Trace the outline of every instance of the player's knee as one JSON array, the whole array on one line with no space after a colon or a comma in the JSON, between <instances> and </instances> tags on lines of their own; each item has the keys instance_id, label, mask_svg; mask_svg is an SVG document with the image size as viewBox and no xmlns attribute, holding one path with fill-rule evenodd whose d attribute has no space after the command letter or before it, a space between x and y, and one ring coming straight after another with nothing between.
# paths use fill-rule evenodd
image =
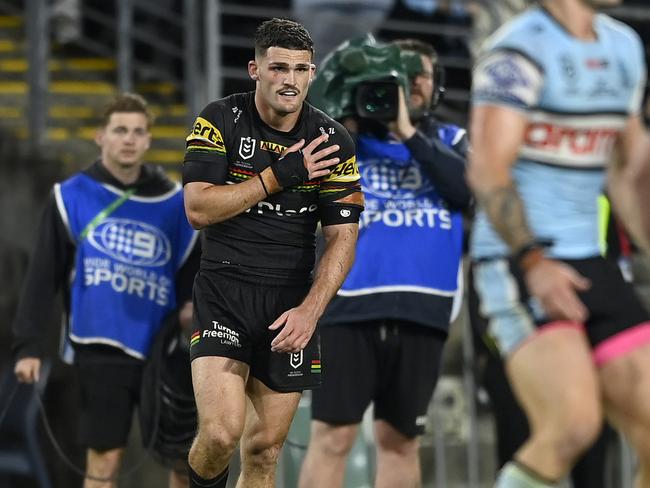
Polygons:
<instances>
[{"instance_id":1,"label":"player's knee","mask_svg":"<svg viewBox=\"0 0 650 488\"><path fill-rule=\"evenodd\" d=\"M242 430L234 426L225 425L215 422L201 423L199 430L198 440L203 442L207 450L225 453L230 453L234 451L241 436Z\"/></svg>"},{"instance_id":2,"label":"player's knee","mask_svg":"<svg viewBox=\"0 0 650 488\"><path fill-rule=\"evenodd\" d=\"M103 451L91 450L88 451L87 464L87 471L91 474L102 477L110 477L116 474L119 468L123 450L121 449L112 449Z\"/></svg>"},{"instance_id":3,"label":"player's knee","mask_svg":"<svg viewBox=\"0 0 650 488\"><path fill-rule=\"evenodd\" d=\"M596 440L602 428L602 417L601 410L596 406L591 407L585 406L566 415L559 421L554 422L541 437L544 437L547 443L553 444L550 446L559 456L568 460L573 460L589 448Z\"/></svg>"},{"instance_id":4,"label":"player's knee","mask_svg":"<svg viewBox=\"0 0 650 488\"><path fill-rule=\"evenodd\" d=\"M419 453L419 442L418 438L412 438L402 437L398 439L393 437L389 437L391 438L377 439L377 449L382 453L389 454L403 458L410 458L417 457Z\"/></svg>"},{"instance_id":5,"label":"player's knee","mask_svg":"<svg viewBox=\"0 0 650 488\"><path fill-rule=\"evenodd\" d=\"M575 408L569 417L566 425L570 442L574 446L576 451L582 452L589 448L597 439L602 429L603 419L603 413L599 401L589 402L583 400L580 404L580 408Z\"/></svg>"},{"instance_id":6,"label":"player's knee","mask_svg":"<svg viewBox=\"0 0 650 488\"><path fill-rule=\"evenodd\" d=\"M358 428L356 425L342 426L320 425L313 427L311 436L312 441L323 455L330 457L345 457L351 450L357 437Z\"/></svg>"},{"instance_id":7,"label":"player's knee","mask_svg":"<svg viewBox=\"0 0 650 488\"><path fill-rule=\"evenodd\" d=\"M377 448L380 453L388 454L405 458L417 456L419 447L419 438L406 436L392 425L385 421L381 420L375 422L375 435Z\"/></svg>"},{"instance_id":8,"label":"player's knee","mask_svg":"<svg viewBox=\"0 0 650 488\"><path fill-rule=\"evenodd\" d=\"M571 428L567 430L563 444L567 446L568 455L578 456L587 450L596 440L602 428L602 419L594 417L584 418L579 421L574 423Z\"/></svg>"},{"instance_id":9,"label":"player's knee","mask_svg":"<svg viewBox=\"0 0 650 488\"><path fill-rule=\"evenodd\" d=\"M243 463L249 466L253 466L259 469L275 469L282 447L282 442L274 442L270 444L264 443L248 443L243 449Z\"/></svg>"}]
</instances>

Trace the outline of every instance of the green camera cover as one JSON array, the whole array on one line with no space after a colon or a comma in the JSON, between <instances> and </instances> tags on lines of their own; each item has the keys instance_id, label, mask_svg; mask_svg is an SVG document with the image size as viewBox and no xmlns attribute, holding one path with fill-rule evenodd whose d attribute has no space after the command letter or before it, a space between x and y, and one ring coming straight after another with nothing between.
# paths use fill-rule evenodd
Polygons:
<instances>
[{"instance_id":1,"label":"green camera cover","mask_svg":"<svg viewBox=\"0 0 650 488\"><path fill-rule=\"evenodd\" d=\"M309 102L335 119L341 119L347 116L355 115L355 88L364 81L393 80L404 88L406 97L408 100L410 84L409 79L423 71L420 54L400 50L396 45L377 41L370 33L344 42L333 51L323 60L309 91Z\"/></svg>"}]
</instances>

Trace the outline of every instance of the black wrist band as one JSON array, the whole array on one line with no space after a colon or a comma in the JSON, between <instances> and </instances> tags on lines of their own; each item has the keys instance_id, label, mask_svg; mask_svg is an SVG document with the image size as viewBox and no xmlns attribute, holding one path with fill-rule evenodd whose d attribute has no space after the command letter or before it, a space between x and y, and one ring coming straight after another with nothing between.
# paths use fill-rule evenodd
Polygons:
<instances>
[{"instance_id":1,"label":"black wrist band","mask_svg":"<svg viewBox=\"0 0 650 488\"><path fill-rule=\"evenodd\" d=\"M304 165L303 156L301 152L291 152L276 161L272 162L270 167L279 185L283 188L285 188L302 184L308 180L308 172Z\"/></svg>"},{"instance_id":2,"label":"black wrist band","mask_svg":"<svg viewBox=\"0 0 650 488\"><path fill-rule=\"evenodd\" d=\"M258 173L257 176L258 176L261 183L263 189L267 197L270 196L263 179L261 173Z\"/></svg>"},{"instance_id":3,"label":"black wrist band","mask_svg":"<svg viewBox=\"0 0 650 488\"><path fill-rule=\"evenodd\" d=\"M544 250L552 245L552 241L548 240L540 239L534 239L525 244L515 251L512 255L512 260L518 267L523 259L531 250L537 249Z\"/></svg>"}]
</instances>

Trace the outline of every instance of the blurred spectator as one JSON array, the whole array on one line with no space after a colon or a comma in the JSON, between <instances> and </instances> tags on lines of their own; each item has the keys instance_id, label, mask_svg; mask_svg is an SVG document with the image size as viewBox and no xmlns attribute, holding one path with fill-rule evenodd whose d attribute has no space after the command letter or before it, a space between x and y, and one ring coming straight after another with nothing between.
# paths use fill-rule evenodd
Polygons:
<instances>
[{"instance_id":1,"label":"blurred spectator","mask_svg":"<svg viewBox=\"0 0 650 488\"><path fill-rule=\"evenodd\" d=\"M53 0L51 8L51 17L54 30L54 37L57 43L65 45L74 42L80 39L82 33L81 4L80 0Z\"/></svg>"},{"instance_id":2,"label":"blurred spectator","mask_svg":"<svg viewBox=\"0 0 650 488\"><path fill-rule=\"evenodd\" d=\"M374 33L388 16L396 0L292 0L292 14L310 33L316 47L315 58L315 64L319 64L334 48L346 40L367 32Z\"/></svg>"},{"instance_id":3,"label":"blurred spectator","mask_svg":"<svg viewBox=\"0 0 650 488\"><path fill-rule=\"evenodd\" d=\"M143 157L149 146L151 117L145 101L137 95L125 94L116 98L107 108L96 138L102 157L88 168L55 186L43 215L14 326L15 373L20 381L30 383L38 380L44 350L43 338L58 290L63 289L67 319L64 357L74 361L80 381L81 399L80 428L83 445L87 447L85 488L115 486L112 482L98 480L117 476L134 409L138 402L142 369L152 341L165 315L189 299L197 262L193 251L197 236L186 220L180 186L170 181L160 169L143 164ZM172 472L171 483L174 487L187 486L187 474Z\"/></svg>"}]
</instances>

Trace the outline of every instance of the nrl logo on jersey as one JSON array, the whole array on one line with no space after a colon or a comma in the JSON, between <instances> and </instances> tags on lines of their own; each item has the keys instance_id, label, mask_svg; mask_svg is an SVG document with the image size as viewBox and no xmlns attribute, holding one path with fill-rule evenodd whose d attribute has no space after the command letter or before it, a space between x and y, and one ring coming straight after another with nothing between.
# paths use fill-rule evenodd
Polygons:
<instances>
[{"instance_id":1,"label":"nrl logo on jersey","mask_svg":"<svg viewBox=\"0 0 650 488\"><path fill-rule=\"evenodd\" d=\"M256 139L253 138L249 137L242 137L240 141L239 154L243 160L249 159L253 156L255 151Z\"/></svg>"}]
</instances>

